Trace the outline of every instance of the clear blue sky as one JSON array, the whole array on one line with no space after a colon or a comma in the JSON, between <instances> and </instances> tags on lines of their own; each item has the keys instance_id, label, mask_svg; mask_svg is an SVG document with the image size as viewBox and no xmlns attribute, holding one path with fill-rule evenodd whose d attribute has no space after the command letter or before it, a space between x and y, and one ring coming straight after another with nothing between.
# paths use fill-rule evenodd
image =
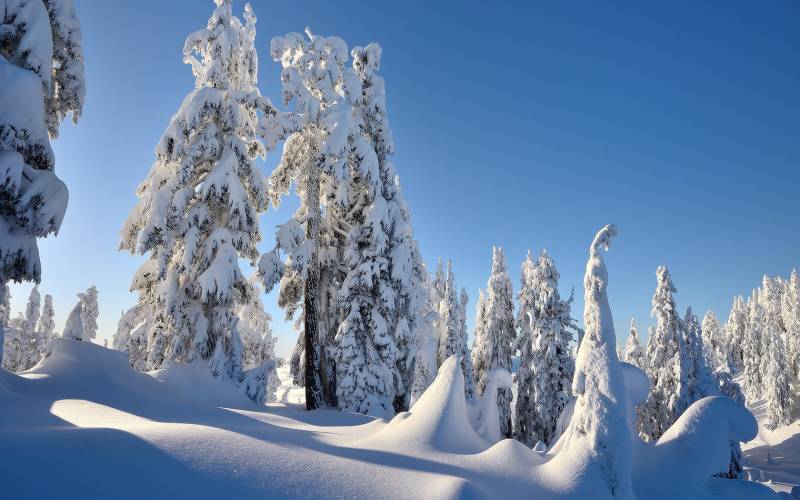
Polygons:
<instances>
[{"instance_id":1,"label":"clear blue sky","mask_svg":"<svg viewBox=\"0 0 800 500\"><path fill-rule=\"evenodd\" d=\"M383 47L383 74L387 83L388 107L397 150L395 159L423 254L432 269L438 256L452 257L458 283L470 292L470 325L478 288L486 285L493 245L504 246L516 289L525 252L546 247L560 269L562 294L576 286L575 317L582 317L582 277L589 243L598 227L613 221L621 233L608 257L611 303L620 339L632 315L646 331L657 265L666 263L672 271L681 309L691 304L699 314L712 308L724 321L734 294L747 294L764 273L785 275L800 262L800 3L793 1L749 2L470 2L256 1L261 90L279 104L279 67L269 59L268 48L272 36L309 27L321 35L339 35L351 46L376 41ZM54 142L58 173L69 185L71 201L59 236L39 243L44 268L41 292L53 294L59 329L78 292L95 283L100 291L100 337L111 337L121 310L135 303L127 288L141 258L117 252L118 232L135 201L134 190L150 169L157 140L195 80L180 56L185 36L204 26L214 6L210 0L113 2L102 0L75 0L83 28L87 84L87 102L79 126L63 125L61 138ZM274 318L279 354L289 353L296 335L283 320L272 295L263 298ZM295 209L291 202L263 218L268 247L275 226ZM22 309L30 286L14 286L13 308ZM266 172L275 164L277 153L263 165Z\"/></svg>"}]
</instances>

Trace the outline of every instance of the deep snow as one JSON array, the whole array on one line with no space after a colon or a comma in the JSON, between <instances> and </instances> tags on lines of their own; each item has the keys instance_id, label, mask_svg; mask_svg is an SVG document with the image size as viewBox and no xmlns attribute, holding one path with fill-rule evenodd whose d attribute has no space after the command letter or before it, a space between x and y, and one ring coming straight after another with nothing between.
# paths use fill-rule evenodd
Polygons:
<instances>
[{"instance_id":1,"label":"deep snow","mask_svg":"<svg viewBox=\"0 0 800 500\"><path fill-rule=\"evenodd\" d=\"M593 489L593 479L546 468L545 457L510 439L492 445L474 430L463 396L463 377L454 358L444 364L438 378L410 412L398 415L390 422L328 409L307 413L299 405L278 403L259 408L242 395L208 377L199 376L202 367L175 365L151 374L135 372L121 353L90 343L56 338L48 358L22 376L0 371L0 448L6 458L0 470L0 484L5 490L4 498L169 498L175 496L201 498L299 497L378 498L582 498ZM771 492L755 483L701 478L699 498L771 498ZM691 471L694 461L679 450L680 459L670 458L659 482L643 476L633 483L640 498L669 498L649 484L665 487L680 481L669 475L680 469ZM687 433L676 431L678 438L693 442Z\"/></svg>"}]
</instances>

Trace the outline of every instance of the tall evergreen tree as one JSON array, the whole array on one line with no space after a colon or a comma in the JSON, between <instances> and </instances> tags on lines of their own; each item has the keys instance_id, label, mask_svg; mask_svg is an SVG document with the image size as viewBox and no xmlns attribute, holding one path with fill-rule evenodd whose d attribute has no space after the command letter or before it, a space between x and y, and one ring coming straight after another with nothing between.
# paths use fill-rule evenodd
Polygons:
<instances>
[{"instance_id":1,"label":"tall evergreen tree","mask_svg":"<svg viewBox=\"0 0 800 500\"><path fill-rule=\"evenodd\" d=\"M520 278L520 290L518 296L518 306L515 324L517 331L517 339L515 349L519 351L520 364L516 374L517 386L517 399L515 403L514 426L515 438L529 446L535 445L537 439L533 434L531 419L534 401L531 396L530 385L533 361L533 339L532 326L537 300L537 285L535 281L535 262L529 249L526 258L521 267Z\"/></svg>"},{"instance_id":2,"label":"tall evergreen tree","mask_svg":"<svg viewBox=\"0 0 800 500\"><path fill-rule=\"evenodd\" d=\"M86 292L78 294L81 304L81 320L83 325L83 329L86 336L91 339L95 339L98 326L97 323L97 318L99 314L98 293L96 286L92 285Z\"/></svg>"},{"instance_id":3,"label":"tall evergreen tree","mask_svg":"<svg viewBox=\"0 0 800 500\"><path fill-rule=\"evenodd\" d=\"M625 353L625 361L643 370L646 370L646 364L645 351L641 344L635 319L631 318L630 331L626 344Z\"/></svg>"},{"instance_id":4,"label":"tall evergreen tree","mask_svg":"<svg viewBox=\"0 0 800 500\"><path fill-rule=\"evenodd\" d=\"M172 118L156 149L156 160L137 193L139 200L123 227L121 247L135 254L148 254L148 260L139 270L134 280L140 303L151 311L155 324L148 340L147 368L158 368L167 359L182 361L208 360L213 375L239 383L243 381L241 340L236 327L235 308L248 301L254 292L239 267L239 259L245 259L255 266L258 256L256 245L261 238L257 215L268 208L268 185L255 164L255 160L266 155L286 130L282 118L256 87L258 63L254 45L256 18L248 3L244 13L245 25L233 15L230 0L215 0L217 6L206 27L190 35L184 46L184 61L191 65L195 78L195 87Z\"/></svg>"},{"instance_id":5,"label":"tall evergreen tree","mask_svg":"<svg viewBox=\"0 0 800 500\"><path fill-rule=\"evenodd\" d=\"M515 342L513 292L502 247L493 247L493 252L491 273L487 283L485 299L481 294L478 301L478 305L474 343L471 354L472 363L476 382L476 395L483 398L491 370L498 367L512 371L511 359ZM511 406L512 394L510 388L499 388L497 395L498 414L501 435L512 437Z\"/></svg>"},{"instance_id":6,"label":"tall evergreen tree","mask_svg":"<svg viewBox=\"0 0 800 500\"><path fill-rule=\"evenodd\" d=\"M683 321L683 347L682 355L686 360L679 365L686 368L685 382L684 386L679 387L676 409L676 419L695 402L705 397L718 394L717 384L712 371L709 367L705 357L701 334L701 326L691 307L688 307Z\"/></svg>"},{"instance_id":7,"label":"tall evergreen tree","mask_svg":"<svg viewBox=\"0 0 800 500\"><path fill-rule=\"evenodd\" d=\"M40 281L41 269L37 239L58 233L67 206L68 196L67 186L55 175L55 159L49 140L57 137L59 124L68 113L76 121L82 110L84 91L80 25L72 2L67 0L3 2L0 17L0 93L4 98L0 107L0 287L11 281ZM0 362L3 362L4 325L0 323Z\"/></svg>"},{"instance_id":8,"label":"tall evergreen tree","mask_svg":"<svg viewBox=\"0 0 800 500\"><path fill-rule=\"evenodd\" d=\"M468 399L474 397L474 385L472 369L472 362L467 349L467 336L465 327L462 317L463 316L461 302L458 297L451 261L448 261L444 282L443 296L438 309L439 317L437 322L438 336L438 365L441 366L445 360L454 355L458 357L465 380L465 394Z\"/></svg>"},{"instance_id":9,"label":"tall evergreen tree","mask_svg":"<svg viewBox=\"0 0 800 500\"><path fill-rule=\"evenodd\" d=\"M727 358L725 344L726 344L722 328L713 311L707 311L703 318L701 327L703 348L705 357L710 368L714 371L727 362Z\"/></svg>"},{"instance_id":10,"label":"tall evergreen tree","mask_svg":"<svg viewBox=\"0 0 800 500\"><path fill-rule=\"evenodd\" d=\"M575 450L596 466L605 488L596 495L616 498L632 498L631 469L632 441L626 421L628 408L627 393L621 367L616 358L616 337L607 293L608 283L608 272L601 253L602 248L608 249L611 240L617 233L615 225L608 225L598 232L590 247L584 282L585 293L584 321L586 332L579 348L572 387L576 400L573 414L568 429L559 442L564 446L554 460L567 455L564 451Z\"/></svg>"},{"instance_id":11,"label":"tall evergreen tree","mask_svg":"<svg viewBox=\"0 0 800 500\"><path fill-rule=\"evenodd\" d=\"M540 441L549 447L554 441L558 419L571 396L570 386L574 371L569 345L572 339L571 330L573 321L570 317L570 301L561 300L558 288L559 274L550 256L543 250L531 271L530 281L533 302L529 315L530 321L531 339L530 351L524 372L524 378L518 374L518 394L524 394L531 406L523 412L518 408L516 412L517 438L530 447Z\"/></svg>"},{"instance_id":12,"label":"tall evergreen tree","mask_svg":"<svg viewBox=\"0 0 800 500\"><path fill-rule=\"evenodd\" d=\"M306 29L307 40L299 33L273 38L271 45L272 58L282 64L283 95L285 104L295 101L296 130L286 140L280 163L270 176L270 196L275 207L287 195L293 182L301 203L294 217L285 227L290 229L291 239L279 236L276 251L263 255L259 267L268 291L281 279L282 302L292 313L302 300L303 341L295 350L302 350L307 409L315 409L332 401L323 394L321 358L320 320L326 320L325 311L320 311L320 301L325 291L321 286L321 268L320 251L322 230L321 204L326 201L321 185L337 176L342 180L347 169L353 128L352 100L359 80L344 64L348 58L346 45L340 38L316 36ZM277 249L288 255L289 268L279 261Z\"/></svg>"},{"instance_id":13,"label":"tall evergreen tree","mask_svg":"<svg viewBox=\"0 0 800 500\"><path fill-rule=\"evenodd\" d=\"M768 320L763 333L763 337L767 344L767 349L764 355L765 361L763 379L764 387L761 392L766 400L767 418L767 427L773 429L779 426L786 425L791 422L792 397L787 369L787 363L784 345L775 326Z\"/></svg>"},{"instance_id":14,"label":"tall evergreen tree","mask_svg":"<svg viewBox=\"0 0 800 500\"><path fill-rule=\"evenodd\" d=\"M754 401L762 397L762 379L761 364L763 356L763 338L762 334L766 318L764 309L759 299L757 291L754 289L747 303L748 315L744 337L742 342L743 364L743 388L748 401Z\"/></svg>"},{"instance_id":15,"label":"tall evergreen tree","mask_svg":"<svg viewBox=\"0 0 800 500\"><path fill-rule=\"evenodd\" d=\"M730 313L725 325L724 331L726 350L726 360L733 373L737 373L744 369L744 362L743 347L747 332L748 314L747 306L743 297L737 295L734 299Z\"/></svg>"},{"instance_id":16,"label":"tall evergreen tree","mask_svg":"<svg viewBox=\"0 0 800 500\"><path fill-rule=\"evenodd\" d=\"M37 329L40 341L39 344L40 347L39 352L40 356L44 354L47 344L56 336L55 331L55 325L54 318L55 314L53 306L53 300L51 295L46 294L44 300L40 317Z\"/></svg>"},{"instance_id":17,"label":"tall evergreen tree","mask_svg":"<svg viewBox=\"0 0 800 500\"><path fill-rule=\"evenodd\" d=\"M792 269L790 277L786 282L786 288L782 298L781 313L786 331L786 346L787 368L789 372L791 384L795 387L794 394L800 393L800 279L796 269ZM800 397L796 397L794 403L794 411L800 411Z\"/></svg>"},{"instance_id":18,"label":"tall evergreen tree","mask_svg":"<svg viewBox=\"0 0 800 500\"><path fill-rule=\"evenodd\" d=\"M638 407L639 430L643 438L650 441L656 441L679 416L678 410L681 388L686 386L687 363L686 348L684 343L682 322L678 314L673 294L677 292L668 269L661 265L657 270L657 287L653 297L651 315L656 319L656 326L650 330L647 347L647 373L651 382L651 390L646 402Z\"/></svg>"}]
</instances>

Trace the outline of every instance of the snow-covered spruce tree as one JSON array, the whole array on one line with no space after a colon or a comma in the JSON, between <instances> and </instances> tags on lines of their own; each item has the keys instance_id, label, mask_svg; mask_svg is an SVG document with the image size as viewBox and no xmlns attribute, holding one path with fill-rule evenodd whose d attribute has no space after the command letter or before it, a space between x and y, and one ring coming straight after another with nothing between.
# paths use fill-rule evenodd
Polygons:
<instances>
[{"instance_id":1,"label":"snow-covered spruce tree","mask_svg":"<svg viewBox=\"0 0 800 500\"><path fill-rule=\"evenodd\" d=\"M423 286L425 293L423 308L418 318L417 334L412 336L415 341L408 356L413 362L413 374L411 383L408 391L409 395L408 404L409 409L418 400L434 380L438 372L437 355L438 340L436 322L438 318L438 307L435 297L435 288L427 282L427 278L423 276L425 280Z\"/></svg>"},{"instance_id":2,"label":"snow-covered spruce tree","mask_svg":"<svg viewBox=\"0 0 800 500\"><path fill-rule=\"evenodd\" d=\"M535 262L529 249L526 258L521 267L520 278L520 290L518 296L518 307L515 319L515 325L517 333L515 349L519 351L520 365L515 375L518 386L514 417L514 438L530 446L535 444L532 430L528 424L530 417L533 413L533 401L530 396L529 384L522 383L531 377L533 346L532 322L534 315L537 289L534 279Z\"/></svg>"},{"instance_id":3,"label":"snow-covered spruce tree","mask_svg":"<svg viewBox=\"0 0 800 500\"><path fill-rule=\"evenodd\" d=\"M96 286L92 285L86 292L78 294L81 304L81 319L85 336L90 339L95 339L98 327L97 322L97 318L99 314L98 297L98 293Z\"/></svg>"},{"instance_id":4,"label":"snow-covered spruce tree","mask_svg":"<svg viewBox=\"0 0 800 500\"><path fill-rule=\"evenodd\" d=\"M120 247L136 254L147 254L149 259L138 271L134 281L140 304L151 312L155 323L148 340L147 369L159 368L165 360L185 361L208 360L213 374L239 383L244 381L242 370L242 344L236 326L235 307L248 301L254 292L239 267L239 259L245 259L255 266L258 256L256 245L261 238L257 215L268 208L267 184L254 162L274 147L283 132L283 120L267 98L262 97L257 88L257 57L254 45L256 18L248 3L244 13L245 24L232 14L231 0L215 0L216 7L206 27L190 35L184 46L184 61L191 65L195 78L195 87L172 118L156 149L156 159L147 177L137 190L139 200L125 223Z\"/></svg>"},{"instance_id":5,"label":"snow-covered spruce tree","mask_svg":"<svg viewBox=\"0 0 800 500\"><path fill-rule=\"evenodd\" d=\"M677 407L681 391L687 387L688 359L686 346L684 342L683 325L677 311L673 293L677 292L668 269L661 265L657 270L657 287L653 297L651 315L656 319L656 326L650 330L647 346L647 373L651 382L651 389L647 401L638 407L639 433L645 440L656 441L678 417Z\"/></svg>"},{"instance_id":6,"label":"snow-covered spruce tree","mask_svg":"<svg viewBox=\"0 0 800 500\"><path fill-rule=\"evenodd\" d=\"M630 332L626 342L625 355L625 361L643 370L646 370L646 364L645 351L641 344L635 319L631 318Z\"/></svg>"},{"instance_id":7,"label":"snow-covered spruce tree","mask_svg":"<svg viewBox=\"0 0 800 500\"><path fill-rule=\"evenodd\" d=\"M738 373L744 368L743 347L747 331L748 317L748 310L744 298L740 296L736 296L733 301L732 307L724 328L725 350L725 360L732 373Z\"/></svg>"},{"instance_id":8,"label":"snow-covered spruce tree","mask_svg":"<svg viewBox=\"0 0 800 500\"><path fill-rule=\"evenodd\" d=\"M45 296L37 329L37 336L39 339L39 352L40 356L44 354L47 345L52 339L56 337L55 329L53 300L51 295L47 294Z\"/></svg>"},{"instance_id":9,"label":"snow-covered spruce tree","mask_svg":"<svg viewBox=\"0 0 800 500\"><path fill-rule=\"evenodd\" d=\"M680 379L685 380L686 384L679 387L675 408L676 419L695 402L707 396L718 395L717 383L712 371L708 365L704 353L701 334L701 327L698 320L691 307L688 307L683 322L683 344L684 349L679 355L686 360L675 365L686 368L686 375Z\"/></svg>"},{"instance_id":10,"label":"snow-covered spruce tree","mask_svg":"<svg viewBox=\"0 0 800 500\"><path fill-rule=\"evenodd\" d=\"M766 399L767 417L767 426L771 429L791 423L792 396L790 386L784 345L779 335L777 328L773 328L768 322L763 335L767 348L764 354L765 368L763 375L763 384L762 395Z\"/></svg>"},{"instance_id":11,"label":"snow-covered spruce tree","mask_svg":"<svg viewBox=\"0 0 800 500\"><path fill-rule=\"evenodd\" d=\"M632 498L631 471L632 441L627 421L628 399L621 366L616 357L616 341L612 316L607 296L608 274L601 252L602 248L608 249L610 241L617 233L615 225L608 225L598 232L590 247L584 282L585 293L584 314L585 333L578 352L572 389L576 397L574 412L567 430L562 438L563 447L553 460L576 454L565 453L566 450L576 450L589 461L588 465L595 468L605 481L608 494L615 498Z\"/></svg>"},{"instance_id":12,"label":"snow-covered spruce tree","mask_svg":"<svg viewBox=\"0 0 800 500\"><path fill-rule=\"evenodd\" d=\"M64 329L62 333L62 338L83 341L91 341L84 332L83 323L81 318L82 314L82 302L80 299L70 312L67 318Z\"/></svg>"},{"instance_id":13,"label":"snow-covered spruce tree","mask_svg":"<svg viewBox=\"0 0 800 500\"><path fill-rule=\"evenodd\" d=\"M754 289L747 303L748 317L742 345L743 363L743 375L742 384L747 400L752 402L761 398L763 393L761 365L763 354L763 338L762 334L766 320L764 308L759 299L758 292Z\"/></svg>"},{"instance_id":14,"label":"snow-covered spruce tree","mask_svg":"<svg viewBox=\"0 0 800 500\"><path fill-rule=\"evenodd\" d=\"M10 318L10 291L6 281L0 281L0 366L6 368L7 356L2 355L5 351L5 345L8 339L6 335L6 330L8 329Z\"/></svg>"},{"instance_id":15,"label":"snow-covered spruce tree","mask_svg":"<svg viewBox=\"0 0 800 500\"><path fill-rule=\"evenodd\" d=\"M148 335L153 325L153 319L145 305L140 302L122 313L115 333L112 338L112 347L127 354L131 365L135 369L141 371L146 370L147 362L147 345Z\"/></svg>"},{"instance_id":16,"label":"snow-covered spruce tree","mask_svg":"<svg viewBox=\"0 0 800 500\"><path fill-rule=\"evenodd\" d=\"M256 293L253 300L249 303L242 305L237 311L239 329L244 347L244 364L247 369L253 368L262 364L266 361L274 360L274 340L270 323L273 319L264 309L258 293ZM255 285L256 291L260 291L257 284Z\"/></svg>"},{"instance_id":17,"label":"snow-covered spruce tree","mask_svg":"<svg viewBox=\"0 0 800 500\"><path fill-rule=\"evenodd\" d=\"M778 280L765 276L757 300L762 305L764 313L761 334L761 344L762 354L758 371L761 375L762 385L762 395L766 400L768 427L773 428L790 423L791 418L792 398L790 387L790 373L785 351L785 344L782 338L780 309L782 286Z\"/></svg>"},{"instance_id":18,"label":"snow-covered spruce tree","mask_svg":"<svg viewBox=\"0 0 800 500\"><path fill-rule=\"evenodd\" d=\"M284 104L295 103L296 130L286 139L280 163L270 176L270 197L276 207L293 185L301 203L293 218L282 227L285 238L278 235L276 249L262 256L259 268L266 289L270 290L280 279L283 304L292 314L302 300L303 337L294 351L302 349L307 409L314 409L332 402L332 395L323 393L323 389L333 386L321 380L322 368L321 355L326 355L321 346L320 331L327 331L327 325L319 323L329 318L328 311L319 309L326 290L322 288L321 266L327 263L320 258L322 217L321 208L326 193L322 191L323 182L337 174L343 179L350 154L352 131L352 88L358 80L345 66L348 56L346 44L337 37L323 37L314 35L307 29L308 40L298 33L272 38L271 49L273 60L281 62ZM289 266L283 263L278 252L286 253Z\"/></svg>"},{"instance_id":19,"label":"snow-covered spruce tree","mask_svg":"<svg viewBox=\"0 0 800 500\"><path fill-rule=\"evenodd\" d=\"M493 247L491 273L487 283L485 298L479 297L474 341L471 357L476 384L476 397L483 397L491 370L495 368L503 368L511 372L511 362L515 341L513 291L502 247ZM498 414L501 434L506 437L512 437L512 423L511 404L512 394L510 388L499 388L497 395Z\"/></svg>"},{"instance_id":20,"label":"snow-covered spruce tree","mask_svg":"<svg viewBox=\"0 0 800 500\"><path fill-rule=\"evenodd\" d=\"M726 344L723 331L720 323L712 311L707 311L703 318L701 327L703 350L709 367L714 371L727 363Z\"/></svg>"},{"instance_id":21,"label":"snow-covered spruce tree","mask_svg":"<svg viewBox=\"0 0 800 500\"><path fill-rule=\"evenodd\" d=\"M457 295L457 289L452 268L452 262L448 261L444 282L443 297L439 305L439 317L437 322L438 336L438 365L441 366L447 358L454 355L458 357L460 362L465 381L465 396L470 399L474 397L474 385L472 363L467 347L467 335L465 326L462 318L464 314L462 310L461 302ZM462 297L466 293L462 291Z\"/></svg>"},{"instance_id":22,"label":"snow-covered spruce tree","mask_svg":"<svg viewBox=\"0 0 800 500\"><path fill-rule=\"evenodd\" d=\"M782 321L785 328L787 367L790 377L790 384L794 386L794 394L800 394L800 279L796 269L793 269L789 279L785 283L785 290L782 298L781 311ZM795 397L793 403L793 412L800 412L800 397Z\"/></svg>"},{"instance_id":23,"label":"snow-covered spruce tree","mask_svg":"<svg viewBox=\"0 0 800 500\"><path fill-rule=\"evenodd\" d=\"M56 137L61 120L70 112L76 121L83 105L83 67L80 26L71 0L5 0L0 3L0 283L28 281L40 282L41 268L36 240L58 232L67 206L68 194L66 186L54 173L55 161L49 140ZM4 345L4 327L0 325L0 346ZM0 347L0 363L4 356Z\"/></svg>"},{"instance_id":24,"label":"snow-covered spruce tree","mask_svg":"<svg viewBox=\"0 0 800 500\"><path fill-rule=\"evenodd\" d=\"M41 296L38 290L38 285L34 285L30 293L25 312L24 321L21 330L21 350L19 363L17 367L17 371L24 371L34 366L40 360L40 344L36 329L39 319L41 311Z\"/></svg>"},{"instance_id":25,"label":"snow-covered spruce tree","mask_svg":"<svg viewBox=\"0 0 800 500\"><path fill-rule=\"evenodd\" d=\"M559 274L550 256L544 250L531 270L530 283L533 301L530 307L529 317L531 334L531 347L521 346L524 350L530 350L523 376L518 375L518 394L524 394L529 401L529 405L524 414L519 407L516 412L517 438L529 446L534 446L539 440L548 446L553 445L558 420L571 395L570 385L574 374L574 366L570 351L572 320L570 316L571 299L567 301L562 300L558 291Z\"/></svg>"},{"instance_id":26,"label":"snow-covered spruce tree","mask_svg":"<svg viewBox=\"0 0 800 500\"><path fill-rule=\"evenodd\" d=\"M386 217L383 222L387 239L383 255L388 261L389 278L388 282L394 292L394 306L388 308L391 312L387 318L398 349L397 363L405 393L399 395L394 407L404 410L409 407L411 395L410 388L414 383L418 353L425 358L421 362L425 367L419 373L429 371L431 361L429 349L434 339L433 320L428 293L428 273L414 237L410 211L407 205L394 164L390 159L394 151L394 145L386 107L385 82L378 72L381 61L381 47L373 42L363 47L357 46L352 49L353 68L361 83L361 94L354 102L357 128L368 140L377 157L380 191L385 204ZM355 140L353 150L356 161L362 157L359 148L360 142ZM432 382L433 377L424 377L416 382L418 389L425 381Z\"/></svg>"}]
</instances>

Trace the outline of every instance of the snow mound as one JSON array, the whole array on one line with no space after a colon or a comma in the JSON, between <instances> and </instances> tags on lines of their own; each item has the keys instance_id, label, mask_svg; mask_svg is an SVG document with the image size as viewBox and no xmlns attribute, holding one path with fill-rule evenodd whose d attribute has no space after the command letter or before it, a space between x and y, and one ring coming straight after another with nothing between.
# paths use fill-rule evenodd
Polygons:
<instances>
[{"instance_id":1,"label":"snow mound","mask_svg":"<svg viewBox=\"0 0 800 500\"><path fill-rule=\"evenodd\" d=\"M229 382L213 376L207 362L202 361L186 364L167 360L163 368L150 372L151 376L165 384L178 398L197 403L229 408L251 409L255 404L238 388Z\"/></svg>"},{"instance_id":2,"label":"snow mound","mask_svg":"<svg viewBox=\"0 0 800 500\"><path fill-rule=\"evenodd\" d=\"M499 412L497 401L497 392L499 388L512 388L512 378L509 371L500 367L496 367L489 372L488 376L488 381L482 398L474 404L469 404L470 412L470 420L477 433L486 440L491 443L495 443L504 439L500 429Z\"/></svg>"},{"instance_id":3,"label":"snow mound","mask_svg":"<svg viewBox=\"0 0 800 500\"><path fill-rule=\"evenodd\" d=\"M712 498L716 496L729 499L744 498L764 498L773 498L771 490L765 487L753 487L744 481L724 480L727 484L721 485L709 476L727 469L730 458L729 441L747 441L756 436L757 426L755 418L744 406L726 397L715 396L701 399L689 407L684 413L665 433L654 446L643 446L635 466L634 479L638 490L659 492L657 498Z\"/></svg>"},{"instance_id":4,"label":"snow mound","mask_svg":"<svg viewBox=\"0 0 800 500\"><path fill-rule=\"evenodd\" d=\"M364 447L384 449L403 450L412 453L423 451L434 451L461 454L474 454L485 450L490 446L474 429L467 416L467 405L464 395L464 379L458 358L452 355L442 365L435 380L423 394L410 411L398 414L381 430L357 444Z\"/></svg>"}]
</instances>

